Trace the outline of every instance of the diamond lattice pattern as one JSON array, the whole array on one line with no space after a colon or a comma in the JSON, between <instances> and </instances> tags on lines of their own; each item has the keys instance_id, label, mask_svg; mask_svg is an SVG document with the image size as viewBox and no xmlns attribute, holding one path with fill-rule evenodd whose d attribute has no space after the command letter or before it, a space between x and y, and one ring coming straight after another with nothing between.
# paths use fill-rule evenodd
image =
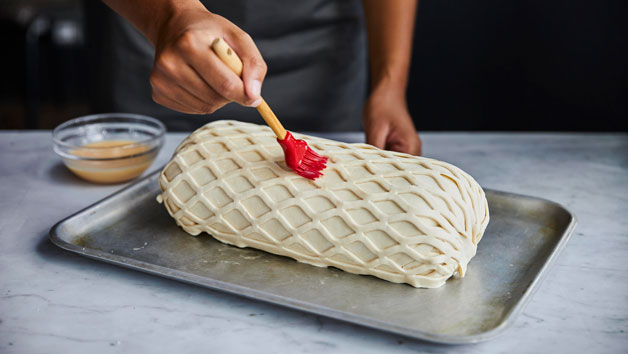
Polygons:
<instances>
[{"instance_id":1,"label":"diamond lattice pattern","mask_svg":"<svg viewBox=\"0 0 628 354\"><path fill-rule=\"evenodd\" d=\"M440 161L381 150L365 144L349 144L296 134L296 138L305 138L311 147L331 158L322 178L312 181L302 178L290 171L284 163L282 151L268 127L232 121L217 121L200 128L182 142L160 176L161 196L170 214L184 230L195 236L204 231L221 241L241 247L253 247L318 266L332 266L354 273L371 275L394 282L404 282L417 287L439 287L454 274L464 275L467 264L475 252L489 219L487 203L482 189L470 176L454 166Z\"/></svg>"}]
</instances>

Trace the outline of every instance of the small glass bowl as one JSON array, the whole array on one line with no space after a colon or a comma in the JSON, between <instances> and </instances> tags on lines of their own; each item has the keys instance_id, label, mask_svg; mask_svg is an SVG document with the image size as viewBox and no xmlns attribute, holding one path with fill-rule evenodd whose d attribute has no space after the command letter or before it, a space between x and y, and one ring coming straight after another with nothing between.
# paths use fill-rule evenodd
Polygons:
<instances>
[{"instance_id":1,"label":"small glass bowl","mask_svg":"<svg viewBox=\"0 0 628 354\"><path fill-rule=\"evenodd\" d=\"M130 180L142 174L153 162L164 143L165 127L161 122L148 116L126 113L106 113L85 116L70 120L56 127L53 131L54 150L63 160L66 166L76 175L91 182L100 183L118 183Z\"/></svg>"}]
</instances>

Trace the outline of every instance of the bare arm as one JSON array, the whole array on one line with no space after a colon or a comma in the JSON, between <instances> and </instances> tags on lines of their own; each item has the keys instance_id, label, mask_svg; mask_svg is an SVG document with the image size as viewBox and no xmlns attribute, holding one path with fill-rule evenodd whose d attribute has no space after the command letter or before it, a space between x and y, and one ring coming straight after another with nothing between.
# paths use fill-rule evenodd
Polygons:
<instances>
[{"instance_id":1,"label":"bare arm","mask_svg":"<svg viewBox=\"0 0 628 354\"><path fill-rule=\"evenodd\" d=\"M378 147L417 155L421 153L421 144L408 111L405 95L407 84L410 61L417 0L363 0L367 24L372 92L364 108L364 125L368 143L372 144Z\"/></svg>"},{"instance_id":2,"label":"bare arm","mask_svg":"<svg viewBox=\"0 0 628 354\"><path fill-rule=\"evenodd\" d=\"M250 36L226 19L209 11L197 0L103 0L107 5L134 25L155 46L155 60L150 79L155 102L178 111L195 114L205 114L213 112L229 102L234 101L244 105L256 106L259 102L261 88L266 72L266 65ZM215 38L224 38L243 60L244 67L242 80L227 68L209 47Z\"/></svg>"},{"instance_id":3,"label":"bare arm","mask_svg":"<svg viewBox=\"0 0 628 354\"><path fill-rule=\"evenodd\" d=\"M195 0L189 1L153 0L103 0L104 3L135 26L154 46L158 38L159 27L166 22L171 15L186 8L191 10L195 9L199 10L204 8L201 3Z\"/></svg>"}]
</instances>

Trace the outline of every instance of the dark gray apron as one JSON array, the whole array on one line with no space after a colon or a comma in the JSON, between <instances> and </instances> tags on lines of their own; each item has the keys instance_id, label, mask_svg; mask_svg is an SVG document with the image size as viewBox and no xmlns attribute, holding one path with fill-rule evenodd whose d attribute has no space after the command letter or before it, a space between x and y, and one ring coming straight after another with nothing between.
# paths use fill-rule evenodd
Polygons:
<instances>
[{"instance_id":1,"label":"dark gray apron","mask_svg":"<svg viewBox=\"0 0 628 354\"><path fill-rule=\"evenodd\" d=\"M227 18L252 36L268 65L268 73L261 93L287 129L299 131L334 131L359 130L361 126L361 114L367 87L366 38L361 0L314 0L302 1L280 0L238 0L234 1L206 0L204 4L211 11ZM122 18L106 8L99 1L87 0L85 4L90 62L93 66L91 83L96 86L92 96L95 110L132 112L154 116L164 121L170 130L192 130L212 120L231 119L262 124L263 120L255 110L232 103L211 115L188 115L173 111L158 105L152 101L149 80L155 50L136 29Z\"/></svg>"}]
</instances>

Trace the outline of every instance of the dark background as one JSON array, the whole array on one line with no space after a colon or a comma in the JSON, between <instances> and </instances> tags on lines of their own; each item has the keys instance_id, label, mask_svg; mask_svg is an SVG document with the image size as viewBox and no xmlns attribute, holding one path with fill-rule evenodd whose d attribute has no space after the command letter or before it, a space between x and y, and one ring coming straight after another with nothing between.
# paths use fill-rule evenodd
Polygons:
<instances>
[{"instance_id":1,"label":"dark background","mask_svg":"<svg viewBox=\"0 0 628 354\"><path fill-rule=\"evenodd\" d=\"M539 1L521 0L503 1L421 0L419 6L408 95L409 107L419 130L515 130L538 131L628 131L628 1ZM0 30L3 46L1 60L2 73L0 92L0 129L51 128L68 119L91 112L88 91L99 84L88 77L80 0L4 0L0 12Z\"/></svg>"}]
</instances>

